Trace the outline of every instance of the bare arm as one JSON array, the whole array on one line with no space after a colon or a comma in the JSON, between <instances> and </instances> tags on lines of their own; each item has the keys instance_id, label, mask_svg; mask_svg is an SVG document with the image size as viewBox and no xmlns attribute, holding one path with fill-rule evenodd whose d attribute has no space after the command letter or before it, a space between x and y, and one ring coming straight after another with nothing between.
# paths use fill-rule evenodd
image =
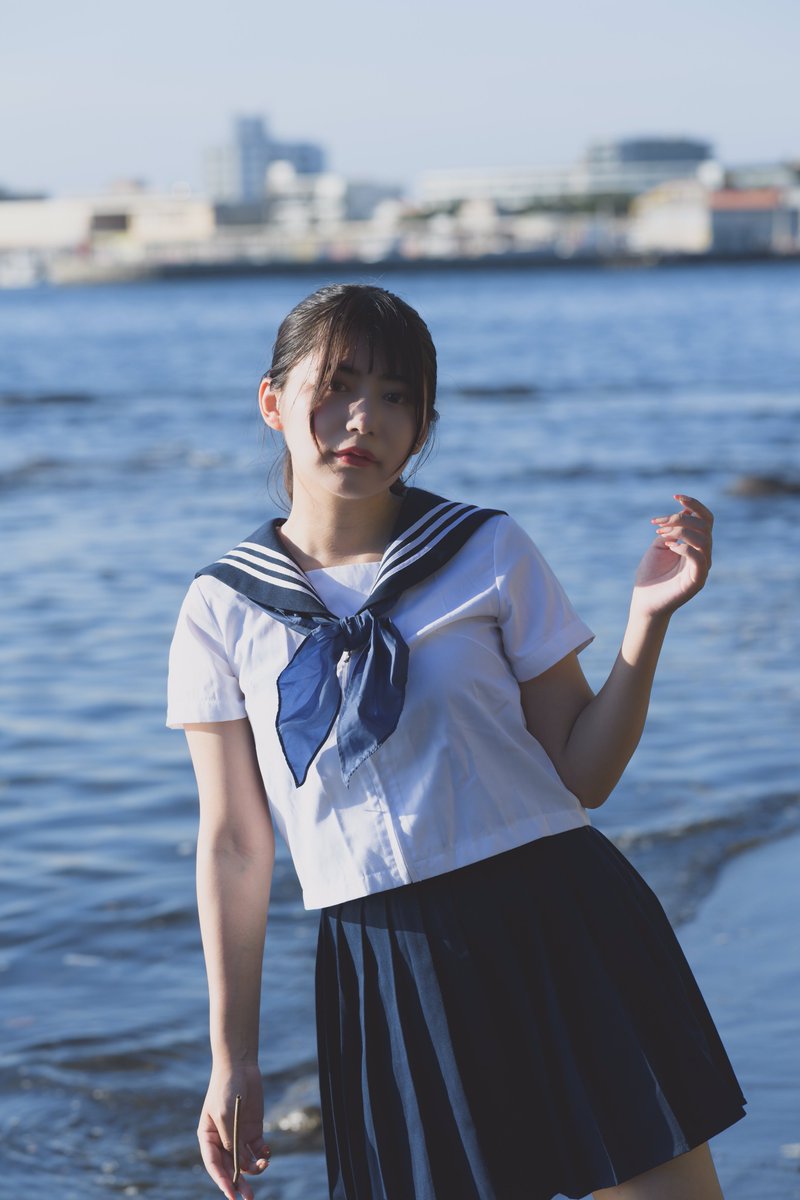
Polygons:
<instances>
[{"instance_id":1,"label":"bare arm","mask_svg":"<svg viewBox=\"0 0 800 1200\"><path fill-rule=\"evenodd\" d=\"M261 973L275 845L272 824L258 766L249 721L241 720L185 727L198 787L200 815L197 855L197 898L209 990L210 1035L213 1061L212 1075L198 1130L203 1159L209 1173L229 1200L235 1200L231 1151L235 1095L242 1095L239 1144L241 1165L254 1174L265 1168L267 1153L263 1138L263 1098L258 1058ZM237 1190L248 1200L253 1195L248 1183L242 1179Z\"/></svg>"},{"instance_id":2,"label":"bare arm","mask_svg":"<svg viewBox=\"0 0 800 1200\"><path fill-rule=\"evenodd\" d=\"M522 704L527 726L546 751L565 784L586 807L599 807L613 790L639 742L647 714L655 671L672 612L703 588L711 562L711 513L698 501L681 495L682 513L653 520L659 529L656 540L646 553L638 570L626 629L618 657L603 687L594 695L573 652L543 674L520 685Z\"/></svg>"}]
</instances>

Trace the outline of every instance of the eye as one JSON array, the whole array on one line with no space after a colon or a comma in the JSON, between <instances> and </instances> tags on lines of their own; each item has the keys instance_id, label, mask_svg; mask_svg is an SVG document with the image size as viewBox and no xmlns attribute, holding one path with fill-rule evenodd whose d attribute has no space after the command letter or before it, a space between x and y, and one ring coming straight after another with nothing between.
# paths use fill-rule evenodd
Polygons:
<instances>
[{"instance_id":1,"label":"eye","mask_svg":"<svg viewBox=\"0 0 800 1200\"><path fill-rule=\"evenodd\" d=\"M334 377L329 384L329 391L334 392L342 392L347 390L347 384L340 378Z\"/></svg>"},{"instance_id":2,"label":"eye","mask_svg":"<svg viewBox=\"0 0 800 1200\"><path fill-rule=\"evenodd\" d=\"M400 405L410 403L411 399L410 395L404 391L393 391L384 394L384 398L391 404L398 404Z\"/></svg>"}]
</instances>

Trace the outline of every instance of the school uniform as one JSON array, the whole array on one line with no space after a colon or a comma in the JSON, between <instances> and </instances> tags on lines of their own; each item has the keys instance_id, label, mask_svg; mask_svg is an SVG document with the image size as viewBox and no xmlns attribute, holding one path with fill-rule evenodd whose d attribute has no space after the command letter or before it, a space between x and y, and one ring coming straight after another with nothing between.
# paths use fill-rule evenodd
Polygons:
<instances>
[{"instance_id":1,"label":"school uniform","mask_svg":"<svg viewBox=\"0 0 800 1200\"><path fill-rule=\"evenodd\" d=\"M290 558L270 521L194 580L184 601L171 650L168 725L249 718L274 823L291 850L307 908L321 908L316 977L321 1098L332 1200L545 1200L558 1192L577 1197L631 1177L699 1144L743 1116L743 1096L699 991L658 901L624 857L597 831L525 725L518 686L589 643L593 637L528 535L507 514L457 504L412 487L406 493L395 533L380 563L347 565L304 573Z\"/></svg>"}]
</instances>

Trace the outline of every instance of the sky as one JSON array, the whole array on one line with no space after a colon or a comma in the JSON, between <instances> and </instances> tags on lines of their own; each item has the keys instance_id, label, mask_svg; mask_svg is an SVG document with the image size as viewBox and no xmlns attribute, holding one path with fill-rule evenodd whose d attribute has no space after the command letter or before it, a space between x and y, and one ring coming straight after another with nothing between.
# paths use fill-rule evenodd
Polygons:
<instances>
[{"instance_id":1,"label":"sky","mask_svg":"<svg viewBox=\"0 0 800 1200\"><path fill-rule=\"evenodd\" d=\"M204 6L200 0L141 0L121 6L98 0L30 0L6 8L0 42L0 187L64 194L97 190L117 178L141 178L156 188L184 184L202 192L204 150L225 140L234 114L262 114L276 139L319 141L327 150L330 168L353 178L396 182L411 189L421 173L441 168L561 165L575 161L591 139L639 134L696 136L712 142L722 162L741 163L800 157L799 83L800 5L796 0L612 0L601 2L513 0L235 0Z\"/></svg>"}]
</instances>

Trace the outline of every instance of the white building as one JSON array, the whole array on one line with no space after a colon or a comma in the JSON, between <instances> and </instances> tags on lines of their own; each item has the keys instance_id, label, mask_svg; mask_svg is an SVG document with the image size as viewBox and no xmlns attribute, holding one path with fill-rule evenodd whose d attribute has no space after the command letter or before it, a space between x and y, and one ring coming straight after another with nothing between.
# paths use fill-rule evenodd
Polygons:
<instances>
[{"instance_id":1,"label":"white building","mask_svg":"<svg viewBox=\"0 0 800 1200\"><path fill-rule=\"evenodd\" d=\"M345 179L333 173L322 173L311 175L300 174L290 162L276 161L267 169L265 190L269 225L300 230L316 226L330 226L339 224L345 219L347 186Z\"/></svg>"},{"instance_id":2,"label":"white building","mask_svg":"<svg viewBox=\"0 0 800 1200\"><path fill-rule=\"evenodd\" d=\"M634 199L631 206L628 239L629 250L641 253L655 252L668 253L702 253L709 249L711 242L711 220L708 188L698 180L680 180L662 184Z\"/></svg>"},{"instance_id":3,"label":"white building","mask_svg":"<svg viewBox=\"0 0 800 1200\"><path fill-rule=\"evenodd\" d=\"M592 143L582 158L572 165L559 167L453 170L428 172L421 177L417 190L419 201L428 207L453 207L463 200L491 200L500 208L517 211L533 206L596 197L633 197L671 179L697 178L700 170L712 160L712 148L708 143L679 138L636 138Z\"/></svg>"},{"instance_id":4,"label":"white building","mask_svg":"<svg viewBox=\"0 0 800 1200\"><path fill-rule=\"evenodd\" d=\"M0 202L0 253L24 251L29 252L88 251L113 244L121 250L141 255L152 249L202 242L214 234L214 210L207 201L181 193L153 193L134 188L87 197L47 198L36 200L13 200Z\"/></svg>"}]
</instances>

